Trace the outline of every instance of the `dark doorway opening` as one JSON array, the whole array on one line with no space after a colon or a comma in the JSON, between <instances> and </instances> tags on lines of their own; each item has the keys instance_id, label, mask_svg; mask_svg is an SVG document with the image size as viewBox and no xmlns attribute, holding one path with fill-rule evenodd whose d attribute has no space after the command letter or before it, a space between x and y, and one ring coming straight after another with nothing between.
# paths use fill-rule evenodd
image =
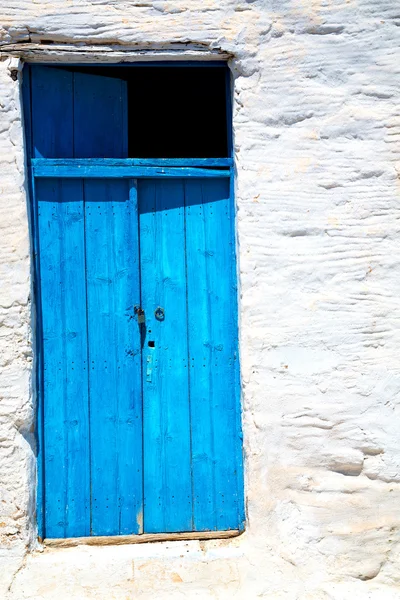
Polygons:
<instances>
[{"instance_id":1,"label":"dark doorway opening","mask_svg":"<svg viewBox=\"0 0 400 600\"><path fill-rule=\"evenodd\" d=\"M210 66L179 66L67 67L70 71L95 74L118 78L127 82L128 94L128 157L135 158L222 158L231 156L230 141L230 132L231 128L229 102L229 70L226 65Z\"/></svg>"}]
</instances>

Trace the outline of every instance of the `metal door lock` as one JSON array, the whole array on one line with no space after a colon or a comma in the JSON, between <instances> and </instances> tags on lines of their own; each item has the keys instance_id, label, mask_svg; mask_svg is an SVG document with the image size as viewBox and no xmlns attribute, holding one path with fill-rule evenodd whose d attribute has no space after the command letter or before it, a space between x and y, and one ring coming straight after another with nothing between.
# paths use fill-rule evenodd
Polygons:
<instances>
[{"instance_id":1,"label":"metal door lock","mask_svg":"<svg viewBox=\"0 0 400 600\"><path fill-rule=\"evenodd\" d=\"M145 323L145 314L144 310L140 307L139 306L135 306L134 309L134 311L137 316L137 320L139 324L141 324Z\"/></svg>"}]
</instances>

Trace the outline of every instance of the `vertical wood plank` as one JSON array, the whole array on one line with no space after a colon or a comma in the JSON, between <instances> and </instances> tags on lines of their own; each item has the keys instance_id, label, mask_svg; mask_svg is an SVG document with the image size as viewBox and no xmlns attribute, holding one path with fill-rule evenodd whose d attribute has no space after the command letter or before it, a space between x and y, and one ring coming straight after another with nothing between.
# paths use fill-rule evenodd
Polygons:
<instances>
[{"instance_id":1,"label":"vertical wood plank","mask_svg":"<svg viewBox=\"0 0 400 600\"><path fill-rule=\"evenodd\" d=\"M127 157L128 147L127 113L127 83L120 79L83 73L74 73L74 150L76 158L122 158Z\"/></svg>"},{"instance_id":2,"label":"vertical wood plank","mask_svg":"<svg viewBox=\"0 0 400 600\"><path fill-rule=\"evenodd\" d=\"M139 182L142 306L145 310L147 335L144 341L143 355L144 447L144 532L169 532L190 531L192 527L192 498L190 448L190 428L188 386L186 284L184 245L184 180L166 181L143 180ZM159 307L165 310L165 320L156 320L154 311ZM148 347L153 340L155 347Z\"/></svg>"},{"instance_id":3,"label":"vertical wood plank","mask_svg":"<svg viewBox=\"0 0 400 600\"><path fill-rule=\"evenodd\" d=\"M142 521L142 452L141 429L141 367L138 337L132 320L135 295L139 300L138 265L137 213L135 186L127 182L111 180L103 182L85 181L86 244L88 300L88 319L90 370L90 428L91 432L92 504L91 533L97 535L140 532ZM74 73L74 157L127 157L127 84L119 79L83 73Z\"/></svg>"},{"instance_id":4,"label":"vertical wood plank","mask_svg":"<svg viewBox=\"0 0 400 600\"><path fill-rule=\"evenodd\" d=\"M72 137L73 131L72 127L73 107L73 74L66 70L35 65L31 69L32 124L33 158L70 158L74 157L73 150Z\"/></svg>"},{"instance_id":5,"label":"vertical wood plank","mask_svg":"<svg viewBox=\"0 0 400 600\"><path fill-rule=\"evenodd\" d=\"M88 402L87 367L86 308L84 241L84 225L82 184L80 180L49 180L36 181L36 195L38 199L38 224L40 244L40 258L43 347L44 386L43 393L44 428L43 445L45 484L45 537L65 537L84 536L89 534L90 512Z\"/></svg>"},{"instance_id":6,"label":"vertical wood plank","mask_svg":"<svg viewBox=\"0 0 400 600\"><path fill-rule=\"evenodd\" d=\"M142 425L140 339L138 327L134 320L134 305L139 303L138 229L135 188L126 180L85 180L86 249L88 313L91 451L92 493L92 535L110 535L141 532L142 512Z\"/></svg>"},{"instance_id":7,"label":"vertical wood plank","mask_svg":"<svg viewBox=\"0 0 400 600\"><path fill-rule=\"evenodd\" d=\"M243 438L242 423L242 400L240 360L239 329L239 291L238 287L239 275L239 267L237 257L237 247L238 242L237 238L236 217L235 188L235 179L233 169L229 181L230 215L230 235L232 243L231 277L232 283L232 304L233 326L233 347L235 360L233 361L234 371L235 407L236 440L236 472L237 494L237 516L238 530L243 531L245 527L245 519L244 470ZM231 102L230 103L230 109L232 109Z\"/></svg>"},{"instance_id":8,"label":"vertical wood plank","mask_svg":"<svg viewBox=\"0 0 400 600\"><path fill-rule=\"evenodd\" d=\"M237 382L235 377L237 357L236 290L236 280L233 276L234 250L231 221L234 215L230 200L229 180L190 180L185 182L186 202L185 206L187 257L190 383L194 501L194 529L199 530L215 529L219 530L234 529L238 527L237 446L241 446L236 420Z\"/></svg>"}]
</instances>

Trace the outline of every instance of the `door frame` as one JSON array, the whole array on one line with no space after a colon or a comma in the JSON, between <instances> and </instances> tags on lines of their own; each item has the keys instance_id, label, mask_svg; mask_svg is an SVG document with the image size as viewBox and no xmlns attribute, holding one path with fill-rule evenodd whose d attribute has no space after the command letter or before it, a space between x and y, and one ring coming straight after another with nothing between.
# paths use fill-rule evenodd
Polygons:
<instances>
[{"instance_id":1,"label":"door frame","mask_svg":"<svg viewBox=\"0 0 400 600\"><path fill-rule=\"evenodd\" d=\"M231 73L226 61L158 61L123 63L57 63L57 67L146 67L153 66L170 68L189 67L226 67L226 91L228 158L195 158L148 159L144 158L116 159L48 159L32 157L32 121L30 99L30 66L55 66L53 62L26 62L23 71L22 96L26 159L28 175L27 179L33 272L33 295L34 349L35 353L34 368L34 387L36 398L37 483L36 502L36 517L39 542L45 541L46 545L76 545L80 543L100 543L107 544L144 542L168 539L205 539L233 537L242 533L245 529L244 474L243 444L236 444L237 485L239 513L239 526L237 530L225 531L206 531L164 534L150 534L81 538L66 538L62 540L44 540L44 471L41 450L43 435L43 365L42 338L40 326L41 318L40 276L37 201L35 190L35 179L40 178L60 177L65 178L127 178L131 179L144 178L229 178L230 198L234 211L233 232L235 243L234 255L236 275L236 280L239 284L235 193L235 175L233 153L232 120ZM239 360L235 364L235 387L236 433L238 439L242 440L242 396L240 348L239 339L239 285L234 312L237 328L237 347Z\"/></svg>"}]
</instances>

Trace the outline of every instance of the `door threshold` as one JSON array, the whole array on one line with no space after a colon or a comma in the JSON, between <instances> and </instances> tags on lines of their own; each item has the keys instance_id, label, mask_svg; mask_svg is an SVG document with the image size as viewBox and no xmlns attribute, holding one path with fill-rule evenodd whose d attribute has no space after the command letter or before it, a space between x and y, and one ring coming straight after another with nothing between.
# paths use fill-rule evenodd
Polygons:
<instances>
[{"instance_id":1,"label":"door threshold","mask_svg":"<svg viewBox=\"0 0 400 600\"><path fill-rule=\"evenodd\" d=\"M104 536L97 536L70 538L47 538L38 540L46 547L53 548L59 548L74 547L82 545L99 546L134 544L171 541L178 541L224 539L236 537L244 532L237 530L228 530L226 531L186 532L174 533L155 533L126 535Z\"/></svg>"}]
</instances>

